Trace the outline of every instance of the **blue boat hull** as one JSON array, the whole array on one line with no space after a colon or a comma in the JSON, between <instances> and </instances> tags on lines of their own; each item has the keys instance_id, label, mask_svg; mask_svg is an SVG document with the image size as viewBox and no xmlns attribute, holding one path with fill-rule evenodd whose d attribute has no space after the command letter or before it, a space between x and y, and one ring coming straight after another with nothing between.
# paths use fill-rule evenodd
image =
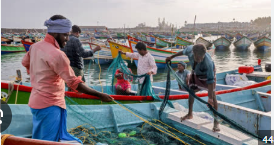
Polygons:
<instances>
[{"instance_id":1,"label":"blue boat hull","mask_svg":"<svg viewBox=\"0 0 274 145\"><path fill-rule=\"evenodd\" d=\"M222 45L218 45L220 46L216 46L216 50L224 50L229 48L229 47Z\"/></svg>"},{"instance_id":2,"label":"blue boat hull","mask_svg":"<svg viewBox=\"0 0 274 145\"><path fill-rule=\"evenodd\" d=\"M250 45L241 45L243 46L238 46L237 49L242 50L247 50L248 49Z\"/></svg>"},{"instance_id":3,"label":"blue boat hull","mask_svg":"<svg viewBox=\"0 0 274 145\"><path fill-rule=\"evenodd\" d=\"M1 51L1 55L5 54L14 53L14 52L5 51Z\"/></svg>"},{"instance_id":4,"label":"blue boat hull","mask_svg":"<svg viewBox=\"0 0 274 145\"><path fill-rule=\"evenodd\" d=\"M267 49L271 47L268 46L263 46L256 48L261 51L265 51Z\"/></svg>"}]
</instances>

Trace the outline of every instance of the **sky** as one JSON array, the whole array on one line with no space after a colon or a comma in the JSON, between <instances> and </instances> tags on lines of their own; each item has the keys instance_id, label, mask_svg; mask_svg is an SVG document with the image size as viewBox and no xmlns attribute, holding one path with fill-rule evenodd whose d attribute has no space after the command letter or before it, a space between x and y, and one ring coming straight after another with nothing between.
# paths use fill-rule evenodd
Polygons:
<instances>
[{"instance_id":1,"label":"sky","mask_svg":"<svg viewBox=\"0 0 274 145\"><path fill-rule=\"evenodd\" d=\"M168 22L181 27L187 20L187 23L193 23L195 15L197 14L196 23L202 23L231 22L234 17L236 21L245 22L249 22L259 17L271 16L271 0L1 0L1 28L47 28L43 25L45 20L56 14L60 14L71 20L73 24L81 26L106 26L109 28L120 28L125 26L128 27L134 27L141 23L145 22L147 26L158 26L158 18L162 19L164 18Z\"/></svg>"}]
</instances>

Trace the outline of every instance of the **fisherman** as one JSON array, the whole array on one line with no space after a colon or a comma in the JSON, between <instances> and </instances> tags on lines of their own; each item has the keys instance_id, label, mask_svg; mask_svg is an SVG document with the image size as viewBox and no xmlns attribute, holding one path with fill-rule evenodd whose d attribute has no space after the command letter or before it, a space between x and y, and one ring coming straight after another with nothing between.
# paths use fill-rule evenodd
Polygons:
<instances>
[{"instance_id":1,"label":"fisherman","mask_svg":"<svg viewBox=\"0 0 274 145\"><path fill-rule=\"evenodd\" d=\"M92 57L95 52L101 50L101 48L102 47L98 46L91 50L85 50L82 45L81 41L79 39L80 33L81 35L81 30L79 26L73 24L71 34L67 43L63 49L62 49L70 60L70 65L72 68L76 76L81 76L83 81L85 82L84 71L83 72L84 67L83 58Z\"/></svg>"},{"instance_id":2,"label":"fisherman","mask_svg":"<svg viewBox=\"0 0 274 145\"><path fill-rule=\"evenodd\" d=\"M132 76L127 76L127 75L123 73L123 70L121 66L120 68L116 70L115 77L117 78L117 82L115 86L116 90L116 94L119 95L127 95L131 94L131 85L129 81L133 81L133 80ZM124 61L123 63L127 66L127 62ZM131 73L132 73L131 69L129 68L128 68ZM122 63L121 65L123 65Z\"/></svg>"},{"instance_id":3,"label":"fisherman","mask_svg":"<svg viewBox=\"0 0 274 145\"><path fill-rule=\"evenodd\" d=\"M71 141L77 141L81 143L81 141L68 133L66 126L66 115L67 117L65 98L65 83L73 90L99 97L102 101L109 102L113 100L109 95L95 91L83 83L80 76L76 77L70 65L70 62L65 53L60 50L68 40L69 33L71 29L71 21L63 16L61 15L53 15L50 19L45 21L44 25L47 26L47 33L44 40L33 44L22 60L22 65L27 68L27 72L30 76L31 84L33 88L29 100L28 104L33 115L33 123L32 138L37 139L53 141L58 141L62 140Z\"/></svg>"},{"instance_id":4,"label":"fisherman","mask_svg":"<svg viewBox=\"0 0 274 145\"><path fill-rule=\"evenodd\" d=\"M191 74L189 70L186 69L187 65L185 62L181 61L177 64L179 65L177 67L178 71L176 73L179 78L188 85L190 77L190 73ZM179 89L179 90L183 91L185 89L180 85L178 83Z\"/></svg>"},{"instance_id":5,"label":"fisherman","mask_svg":"<svg viewBox=\"0 0 274 145\"><path fill-rule=\"evenodd\" d=\"M150 78L152 82L153 80L153 75L157 74L157 68L154 57L148 52L145 44L141 42L138 42L135 47L137 49L138 53L132 53L126 52L126 53L120 50L118 51L122 53L120 54L124 54L128 57L138 59L137 74L140 75L146 74L150 75ZM140 79L139 80L139 84L143 84L144 78L144 77Z\"/></svg>"},{"instance_id":6,"label":"fisherman","mask_svg":"<svg viewBox=\"0 0 274 145\"><path fill-rule=\"evenodd\" d=\"M189 87L195 92L197 92L201 90L207 90L208 92L208 103L216 110L218 109L216 97L215 93L216 81L216 72L215 65L211 57L206 51L207 50L205 46L201 44L196 44L195 46L191 45L186 48L182 51L179 52L171 56L166 58L166 61L170 61L175 57L183 55L187 55L190 63L192 67L191 78L190 76ZM183 120L188 119L192 119L193 117L193 109L194 97L190 95L189 96L189 111L187 115L181 118ZM214 119L214 123L213 130L215 132L220 131L218 120Z\"/></svg>"}]
</instances>

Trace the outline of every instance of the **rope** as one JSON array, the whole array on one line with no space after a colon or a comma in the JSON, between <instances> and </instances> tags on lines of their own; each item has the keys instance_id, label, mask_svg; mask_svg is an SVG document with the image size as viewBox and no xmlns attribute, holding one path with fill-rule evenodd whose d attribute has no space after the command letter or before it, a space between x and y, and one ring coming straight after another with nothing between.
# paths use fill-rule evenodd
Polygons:
<instances>
[{"instance_id":1,"label":"rope","mask_svg":"<svg viewBox=\"0 0 274 145\"><path fill-rule=\"evenodd\" d=\"M16 96L15 100L15 104L17 104L18 92L20 84L21 81L20 81L17 86Z\"/></svg>"},{"instance_id":2,"label":"rope","mask_svg":"<svg viewBox=\"0 0 274 145\"><path fill-rule=\"evenodd\" d=\"M1 145L4 145L5 140L9 137L14 135L8 134L4 134L6 135L2 135L1 138Z\"/></svg>"},{"instance_id":3,"label":"rope","mask_svg":"<svg viewBox=\"0 0 274 145\"><path fill-rule=\"evenodd\" d=\"M99 81L102 88L102 94L103 92L103 88L102 83L100 79L101 71L101 67L99 61L99 51L98 53L98 58L97 58L100 72L99 75Z\"/></svg>"}]
</instances>

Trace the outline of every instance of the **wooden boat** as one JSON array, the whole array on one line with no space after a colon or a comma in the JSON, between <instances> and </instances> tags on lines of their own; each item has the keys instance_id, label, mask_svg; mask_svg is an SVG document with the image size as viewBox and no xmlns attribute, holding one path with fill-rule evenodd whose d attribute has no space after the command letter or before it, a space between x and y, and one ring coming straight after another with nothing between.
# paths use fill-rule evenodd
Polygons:
<instances>
[{"instance_id":1,"label":"wooden boat","mask_svg":"<svg viewBox=\"0 0 274 145\"><path fill-rule=\"evenodd\" d=\"M202 37L210 37L211 35L212 34L206 33L202 33Z\"/></svg>"},{"instance_id":2,"label":"wooden boat","mask_svg":"<svg viewBox=\"0 0 274 145\"><path fill-rule=\"evenodd\" d=\"M218 112L222 113L225 116L232 120L246 129L250 132L260 136L265 136L270 134L265 134L260 130L270 130L271 122L271 94L268 93L271 89L271 86L267 86L244 91L219 95L217 96L218 104ZM169 125L172 124L172 127L190 136L196 136L202 142L207 141L207 144L221 144L225 145L232 144L244 144L257 145L259 141L239 131L234 130L229 126L220 124L221 131L216 133L212 132L212 127L213 123L208 119L200 117L194 114L194 118L192 119L181 122L180 118L187 113L187 112L181 108L188 108L187 104L188 100L177 100L176 102L172 101L175 108L169 108L164 111L161 117L161 119L164 123ZM85 115L86 119L88 119L90 124L98 130L111 131L118 133L122 132L126 129L136 129L136 127L142 125L144 122L126 110L117 105L103 105L99 106L95 105L72 105L67 107L67 128L71 129L87 123L79 118L75 117L75 111ZM39 140L32 142L24 138L28 138L32 136L32 114L28 105L10 104L10 106L12 113L12 120L10 126L1 134L11 134L22 138L8 137L3 143L4 145L15 144L20 140L22 144L30 143L28 145L38 144L44 142L46 145L45 141ZM133 104L127 107L133 108L135 111L142 112L142 117L147 116L155 119L159 119L159 107L162 102L155 102L151 103ZM200 113L210 112L208 107L201 107L200 103L194 103L193 112ZM208 99L206 96L204 100Z\"/></svg>"},{"instance_id":3,"label":"wooden boat","mask_svg":"<svg viewBox=\"0 0 274 145\"><path fill-rule=\"evenodd\" d=\"M253 41L256 41L258 39L259 35L259 33L255 33L253 34L249 34L247 37Z\"/></svg>"},{"instance_id":4,"label":"wooden boat","mask_svg":"<svg viewBox=\"0 0 274 145\"><path fill-rule=\"evenodd\" d=\"M254 42L255 47L259 50L263 50L263 51L270 47L271 47L271 39L267 37L266 38L265 36L261 38Z\"/></svg>"},{"instance_id":5,"label":"wooden boat","mask_svg":"<svg viewBox=\"0 0 274 145\"><path fill-rule=\"evenodd\" d=\"M244 36L242 37L233 43L236 48L240 50L247 50L250 46L252 43L252 39L251 41L248 37Z\"/></svg>"},{"instance_id":6,"label":"wooden boat","mask_svg":"<svg viewBox=\"0 0 274 145\"><path fill-rule=\"evenodd\" d=\"M18 37L13 36L13 42L21 42L22 39Z\"/></svg>"},{"instance_id":7,"label":"wooden boat","mask_svg":"<svg viewBox=\"0 0 274 145\"><path fill-rule=\"evenodd\" d=\"M25 51L26 52L28 52L31 45L35 43L31 42L28 42L28 41L21 40L22 45L23 44Z\"/></svg>"},{"instance_id":8,"label":"wooden boat","mask_svg":"<svg viewBox=\"0 0 274 145\"><path fill-rule=\"evenodd\" d=\"M226 33L225 34L225 38L226 38L231 41L233 41L234 37L233 35Z\"/></svg>"},{"instance_id":9,"label":"wooden boat","mask_svg":"<svg viewBox=\"0 0 274 145\"><path fill-rule=\"evenodd\" d=\"M217 51L218 49L221 50L229 48L230 44L231 46L231 41L224 37L219 37L221 38L216 39L213 43L216 48Z\"/></svg>"},{"instance_id":10,"label":"wooden boat","mask_svg":"<svg viewBox=\"0 0 274 145\"><path fill-rule=\"evenodd\" d=\"M105 46L105 45L100 44L96 44L93 40L93 42L89 42L89 47L84 47L84 49L89 49L89 50L96 47L96 46L101 45L101 50L94 53L94 55L93 55L95 63L98 64L103 65L110 64L113 60L110 48L106 47ZM84 58L84 60L89 60L89 61L93 59L92 57L87 57L89 58Z\"/></svg>"},{"instance_id":11,"label":"wooden boat","mask_svg":"<svg viewBox=\"0 0 274 145\"><path fill-rule=\"evenodd\" d=\"M129 35L128 34L128 38L127 36L128 40L129 40L137 42L142 42L148 45L148 46L152 46L156 45L155 42L144 41L135 37L133 37Z\"/></svg>"},{"instance_id":12,"label":"wooden boat","mask_svg":"<svg viewBox=\"0 0 274 145\"><path fill-rule=\"evenodd\" d=\"M201 44L205 45L208 50L212 45L212 43L202 37L200 37L196 40L196 44Z\"/></svg>"},{"instance_id":13,"label":"wooden boat","mask_svg":"<svg viewBox=\"0 0 274 145\"><path fill-rule=\"evenodd\" d=\"M154 58L157 66L159 68L165 68L166 66L165 59L173 54L178 53L174 51L169 51L155 48L147 46L147 49ZM188 61L188 57L186 56L181 56L174 58L172 61L172 67L176 67L178 62L181 61L183 61L187 63ZM137 43L137 42L129 40L129 44L130 46L131 52L135 52L138 53L136 48L135 47ZM137 63L138 65L138 60L136 59L134 59L135 65L138 66Z\"/></svg>"},{"instance_id":14,"label":"wooden boat","mask_svg":"<svg viewBox=\"0 0 274 145\"><path fill-rule=\"evenodd\" d=\"M243 35L239 33L238 32L235 36L236 40L238 40L243 37Z\"/></svg>"},{"instance_id":15,"label":"wooden boat","mask_svg":"<svg viewBox=\"0 0 274 145\"><path fill-rule=\"evenodd\" d=\"M109 38L108 34L99 32L95 32L97 33L94 33L94 37L97 39L108 39Z\"/></svg>"},{"instance_id":16,"label":"wooden boat","mask_svg":"<svg viewBox=\"0 0 274 145\"><path fill-rule=\"evenodd\" d=\"M21 52L25 52L25 50L23 46L21 45L17 45L5 44L1 44L1 52L2 56L4 54L12 53Z\"/></svg>"},{"instance_id":17,"label":"wooden boat","mask_svg":"<svg viewBox=\"0 0 274 145\"><path fill-rule=\"evenodd\" d=\"M155 37L156 45L156 46L161 47L171 47L175 45L173 44L172 43L165 40L161 38Z\"/></svg>"},{"instance_id":18,"label":"wooden boat","mask_svg":"<svg viewBox=\"0 0 274 145\"><path fill-rule=\"evenodd\" d=\"M147 35L146 37L147 41L155 44L155 37L151 36L152 35Z\"/></svg>"},{"instance_id":19,"label":"wooden boat","mask_svg":"<svg viewBox=\"0 0 274 145\"><path fill-rule=\"evenodd\" d=\"M176 38L176 45L184 46L193 45L193 42L186 40L178 36Z\"/></svg>"},{"instance_id":20,"label":"wooden boat","mask_svg":"<svg viewBox=\"0 0 274 145\"><path fill-rule=\"evenodd\" d=\"M1 44L10 44L13 40L3 37L1 37Z\"/></svg>"}]
</instances>

